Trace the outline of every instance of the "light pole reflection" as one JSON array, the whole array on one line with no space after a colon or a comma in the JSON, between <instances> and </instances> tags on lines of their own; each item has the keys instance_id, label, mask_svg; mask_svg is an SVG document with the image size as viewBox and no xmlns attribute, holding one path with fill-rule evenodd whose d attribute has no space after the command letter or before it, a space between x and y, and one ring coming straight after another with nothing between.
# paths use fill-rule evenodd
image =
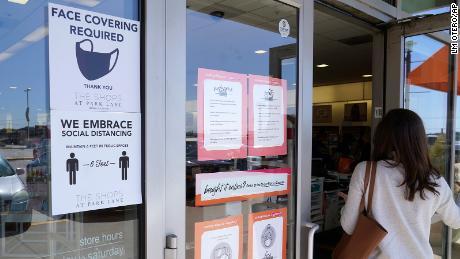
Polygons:
<instances>
[{"instance_id":1,"label":"light pole reflection","mask_svg":"<svg viewBox=\"0 0 460 259\"><path fill-rule=\"evenodd\" d=\"M30 139L30 130L29 123L30 125L29 110L29 91L31 91L31 88L28 88L24 90L26 93L27 103L25 115L27 123L27 142L29 145Z\"/></svg>"}]
</instances>

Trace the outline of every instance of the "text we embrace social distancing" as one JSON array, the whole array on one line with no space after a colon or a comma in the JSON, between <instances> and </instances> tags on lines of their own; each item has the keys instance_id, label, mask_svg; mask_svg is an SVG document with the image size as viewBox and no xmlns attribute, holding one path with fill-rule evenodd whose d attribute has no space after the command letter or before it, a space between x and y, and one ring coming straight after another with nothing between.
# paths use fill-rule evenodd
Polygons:
<instances>
[{"instance_id":1,"label":"text we embrace social distancing","mask_svg":"<svg viewBox=\"0 0 460 259\"><path fill-rule=\"evenodd\" d=\"M61 125L64 130L61 131L63 137L91 136L117 136L115 137L124 136L131 136L132 133L131 130L133 127L133 122L130 120L120 120L122 121L114 120L82 120L82 123L80 125L80 120L71 120L61 119ZM94 129L92 128L101 129L111 129L109 130L94 130L88 131L85 129ZM84 130L80 130L83 128Z\"/></svg>"}]
</instances>

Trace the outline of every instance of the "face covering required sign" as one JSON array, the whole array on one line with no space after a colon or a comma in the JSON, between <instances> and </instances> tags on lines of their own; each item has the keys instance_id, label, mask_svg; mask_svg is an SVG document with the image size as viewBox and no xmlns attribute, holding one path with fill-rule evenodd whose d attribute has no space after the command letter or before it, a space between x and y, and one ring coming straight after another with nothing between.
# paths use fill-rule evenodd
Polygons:
<instances>
[{"instance_id":1,"label":"face covering required sign","mask_svg":"<svg viewBox=\"0 0 460 259\"><path fill-rule=\"evenodd\" d=\"M49 8L49 56L50 78L50 108L58 110L100 111L120 112L140 112L140 94L139 90L140 80L140 25L138 21L131 20L50 3Z\"/></svg>"},{"instance_id":2,"label":"face covering required sign","mask_svg":"<svg viewBox=\"0 0 460 259\"><path fill-rule=\"evenodd\" d=\"M141 190L141 128L140 97L140 50L139 22L131 20L50 3L48 11L49 23L50 110L51 142L51 191L52 201L51 205L52 215L56 215L115 207L142 203Z\"/></svg>"}]
</instances>

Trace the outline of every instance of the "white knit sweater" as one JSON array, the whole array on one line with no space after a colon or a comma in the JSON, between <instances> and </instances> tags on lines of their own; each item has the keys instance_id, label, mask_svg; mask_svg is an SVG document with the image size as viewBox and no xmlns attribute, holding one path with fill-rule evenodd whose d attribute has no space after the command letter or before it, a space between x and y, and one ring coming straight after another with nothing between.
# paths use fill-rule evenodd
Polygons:
<instances>
[{"instance_id":1,"label":"white knit sweater","mask_svg":"<svg viewBox=\"0 0 460 259\"><path fill-rule=\"evenodd\" d=\"M377 168L372 211L376 220L389 232L371 258L389 258L393 259L402 258L433 258L433 252L429 242L431 220L435 213L448 225L454 228L460 228L460 209L454 201L452 191L443 178L437 179L439 196L425 190L426 199L422 201L418 192L412 202L404 199L404 186L400 186L403 181L404 170L401 166L394 168L390 167L387 162L379 161ZM346 233L351 234L354 230L359 213L359 206L364 187L364 179L366 163L364 162L357 165L352 177L347 201L342 213L341 224Z\"/></svg>"}]
</instances>

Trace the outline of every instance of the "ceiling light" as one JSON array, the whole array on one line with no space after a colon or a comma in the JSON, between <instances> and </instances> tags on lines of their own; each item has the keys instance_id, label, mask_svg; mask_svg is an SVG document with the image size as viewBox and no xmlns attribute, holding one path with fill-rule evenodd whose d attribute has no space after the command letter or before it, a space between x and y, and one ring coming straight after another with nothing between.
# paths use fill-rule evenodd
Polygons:
<instances>
[{"instance_id":1,"label":"ceiling light","mask_svg":"<svg viewBox=\"0 0 460 259\"><path fill-rule=\"evenodd\" d=\"M8 0L8 2L19 4L20 4L24 5L28 3L29 0Z\"/></svg>"},{"instance_id":2,"label":"ceiling light","mask_svg":"<svg viewBox=\"0 0 460 259\"><path fill-rule=\"evenodd\" d=\"M13 90L17 89L17 87L15 86L10 86L9 88Z\"/></svg>"},{"instance_id":3,"label":"ceiling light","mask_svg":"<svg viewBox=\"0 0 460 259\"><path fill-rule=\"evenodd\" d=\"M268 52L265 50L257 50L256 49L255 54L264 54Z\"/></svg>"},{"instance_id":4,"label":"ceiling light","mask_svg":"<svg viewBox=\"0 0 460 259\"><path fill-rule=\"evenodd\" d=\"M373 76L370 74L365 74L361 76L364 78L369 78Z\"/></svg>"},{"instance_id":5,"label":"ceiling light","mask_svg":"<svg viewBox=\"0 0 460 259\"><path fill-rule=\"evenodd\" d=\"M324 68L330 66L327 64L318 64L320 65L316 65L316 67L320 68Z\"/></svg>"}]
</instances>

